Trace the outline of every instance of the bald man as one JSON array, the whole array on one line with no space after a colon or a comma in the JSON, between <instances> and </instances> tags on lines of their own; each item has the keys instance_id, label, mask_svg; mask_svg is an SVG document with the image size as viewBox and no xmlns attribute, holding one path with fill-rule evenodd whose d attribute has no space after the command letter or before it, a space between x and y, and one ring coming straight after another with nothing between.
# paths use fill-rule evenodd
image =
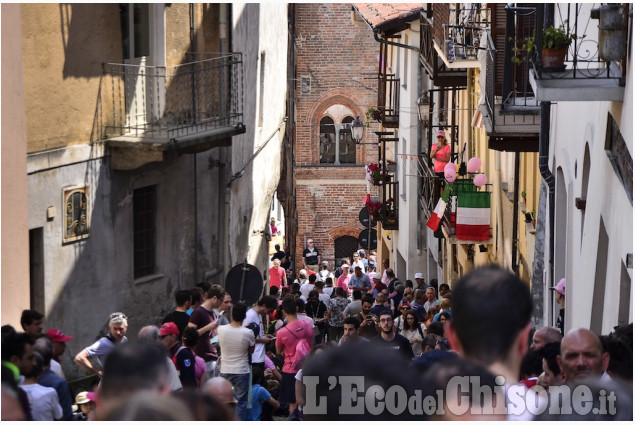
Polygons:
<instances>
[{"instance_id":1,"label":"bald man","mask_svg":"<svg viewBox=\"0 0 635 425\"><path fill-rule=\"evenodd\" d=\"M534 335L533 335L531 344L530 349L534 351L538 351L548 343L556 342L560 342L562 339L562 335L558 329L554 327L549 326L545 326L535 331Z\"/></svg>"},{"instance_id":2,"label":"bald man","mask_svg":"<svg viewBox=\"0 0 635 425\"><path fill-rule=\"evenodd\" d=\"M204 392L212 396L227 407L232 417L236 417L236 406L238 402L235 397L232 383L228 380L222 377L213 377L207 381L204 387Z\"/></svg>"},{"instance_id":3,"label":"bald man","mask_svg":"<svg viewBox=\"0 0 635 425\"><path fill-rule=\"evenodd\" d=\"M564 373L566 382L571 382L590 377L600 378L608 366L610 358L609 354L604 352L599 337L589 330L582 328L577 328L569 331L564 337L561 342L561 353L557 360L560 367Z\"/></svg>"}]
</instances>

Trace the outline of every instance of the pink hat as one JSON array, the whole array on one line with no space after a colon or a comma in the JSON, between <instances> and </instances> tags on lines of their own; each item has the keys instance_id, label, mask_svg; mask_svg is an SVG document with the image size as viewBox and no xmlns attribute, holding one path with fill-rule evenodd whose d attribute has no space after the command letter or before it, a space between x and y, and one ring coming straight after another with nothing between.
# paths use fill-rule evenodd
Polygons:
<instances>
[{"instance_id":1,"label":"pink hat","mask_svg":"<svg viewBox=\"0 0 635 425\"><path fill-rule=\"evenodd\" d=\"M556 291L562 295L565 295L566 278L562 278L555 287L551 287L550 289Z\"/></svg>"},{"instance_id":2,"label":"pink hat","mask_svg":"<svg viewBox=\"0 0 635 425\"><path fill-rule=\"evenodd\" d=\"M64 333L57 329L49 329L46 333L50 338L52 342L65 342L69 341L74 338L73 337L65 335Z\"/></svg>"},{"instance_id":3,"label":"pink hat","mask_svg":"<svg viewBox=\"0 0 635 425\"><path fill-rule=\"evenodd\" d=\"M446 135L444 130L439 130L437 133L437 137L445 137Z\"/></svg>"},{"instance_id":4,"label":"pink hat","mask_svg":"<svg viewBox=\"0 0 635 425\"><path fill-rule=\"evenodd\" d=\"M173 322L167 322L162 325L162 326L159 331L159 335L162 336L166 336L171 334L176 335L180 334L177 325Z\"/></svg>"}]
</instances>

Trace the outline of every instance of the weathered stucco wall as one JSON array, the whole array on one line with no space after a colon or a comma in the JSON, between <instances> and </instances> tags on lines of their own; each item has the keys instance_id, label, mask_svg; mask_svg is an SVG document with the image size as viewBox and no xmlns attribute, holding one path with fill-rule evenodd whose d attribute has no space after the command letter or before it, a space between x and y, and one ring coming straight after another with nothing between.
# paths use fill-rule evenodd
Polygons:
<instances>
[{"instance_id":1,"label":"weathered stucco wall","mask_svg":"<svg viewBox=\"0 0 635 425\"><path fill-rule=\"evenodd\" d=\"M24 55L24 87L27 116L27 152L35 152L77 144L86 143L90 138L97 102L103 62L121 62L122 49L118 4L43 4L27 3L22 5L22 28Z\"/></svg>"},{"instance_id":2,"label":"weathered stucco wall","mask_svg":"<svg viewBox=\"0 0 635 425\"><path fill-rule=\"evenodd\" d=\"M234 138L232 149L232 174L238 173L245 166L245 174L231 184L231 201L229 220L229 267L246 260L263 271L268 268L268 248L263 233L268 220L270 206L280 178L282 141L285 129L283 121L286 111L287 78L286 69L288 26L286 3L276 4L233 4L233 28L232 51L243 52L245 98L244 109L247 132ZM250 163L251 157L267 143Z\"/></svg>"}]
</instances>

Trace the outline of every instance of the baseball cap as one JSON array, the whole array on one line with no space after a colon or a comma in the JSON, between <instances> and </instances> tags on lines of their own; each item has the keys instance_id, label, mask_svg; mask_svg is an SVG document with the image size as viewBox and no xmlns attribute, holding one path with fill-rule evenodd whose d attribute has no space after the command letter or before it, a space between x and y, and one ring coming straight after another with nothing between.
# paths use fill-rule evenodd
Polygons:
<instances>
[{"instance_id":1,"label":"baseball cap","mask_svg":"<svg viewBox=\"0 0 635 425\"><path fill-rule=\"evenodd\" d=\"M328 261L323 261L322 264L324 266L328 266Z\"/></svg>"},{"instance_id":2,"label":"baseball cap","mask_svg":"<svg viewBox=\"0 0 635 425\"><path fill-rule=\"evenodd\" d=\"M345 263L341 265L341 268L350 268L350 265L349 265Z\"/></svg>"},{"instance_id":3,"label":"baseball cap","mask_svg":"<svg viewBox=\"0 0 635 425\"><path fill-rule=\"evenodd\" d=\"M65 335L64 333L57 329L49 329L46 333L50 338L52 342L65 342L69 341L73 339L73 337Z\"/></svg>"},{"instance_id":4,"label":"baseball cap","mask_svg":"<svg viewBox=\"0 0 635 425\"><path fill-rule=\"evenodd\" d=\"M439 130L437 133L437 137L442 136L440 137L445 137L446 135L444 130Z\"/></svg>"},{"instance_id":5,"label":"baseball cap","mask_svg":"<svg viewBox=\"0 0 635 425\"><path fill-rule=\"evenodd\" d=\"M75 404L80 405L80 404L84 404L94 400L94 394L86 391L82 391L84 392L81 392L76 395ZM89 397L89 395L93 395L93 398Z\"/></svg>"},{"instance_id":6,"label":"baseball cap","mask_svg":"<svg viewBox=\"0 0 635 425\"><path fill-rule=\"evenodd\" d=\"M299 272L300 277L301 276L305 276L306 278L307 273L305 269L301 269Z\"/></svg>"},{"instance_id":7,"label":"baseball cap","mask_svg":"<svg viewBox=\"0 0 635 425\"><path fill-rule=\"evenodd\" d=\"M365 256L365 251L363 249L359 249L358 252L360 255Z\"/></svg>"},{"instance_id":8,"label":"baseball cap","mask_svg":"<svg viewBox=\"0 0 635 425\"><path fill-rule=\"evenodd\" d=\"M177 325L173 322L165 322L161 327L159 333L160 336L174 335L178 335L179 331Z\"/></svg>"},{"instance_id":9,"label":"baseball cap","mask_svg":"<svg viewBox=\"0 0 635 425\"><path fill-rule=\"evenodd\" d=\"M368 277L371 279L379 279L381 278L379 274L374 272L372 272L368 274Z\"/></svg>"},{"instance_id":10,"label":"baseball cap","mask_svg":"<svg viewBox=\"0 0 635 425\"><path fill-rule=\"evenodd\" d=\"M556 291L562 295L565 295L566 278L562 278L555 287L551 287L550 289Z\"/></svg>"},{"instance_id":11,"label":"baseball cap","mask_svg":"<svg viewBox=\"0 0 635 425\"><path fill-rule=\"evenodd\" d=\"M424 279L424 277L422 273L416 273L414 277L414 279Z\"/></svg>"}]
</instances>

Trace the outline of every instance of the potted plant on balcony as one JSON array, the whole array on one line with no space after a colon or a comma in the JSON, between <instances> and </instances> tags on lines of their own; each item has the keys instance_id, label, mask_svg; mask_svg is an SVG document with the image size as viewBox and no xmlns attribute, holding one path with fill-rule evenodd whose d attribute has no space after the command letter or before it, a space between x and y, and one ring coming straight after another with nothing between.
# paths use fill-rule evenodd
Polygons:
<instances>
[{"instance_id":1,"label":"potted plant on balcony","mask_svg":"<svg viewBox=\"0 0 635 425\"><path fill-rule=\"evenodd\" d=\"M565 29L564 25L559 26L561 27L555 28L552 26L548 27L543 33L542 60L543 70L544 68L557 69L564 69L564 62L567 51L572 42L576 38L575 34L571 34Z\"/></svg>"},{"instance_id":2,"label":"potted plant on balcony","mask_svg":"<svg viewBox=\"0 0 635 425\"><path fill-rule=\"evenodd\" d=\"M398 214L397 212L394 198L390 198L383 204L382 223L382 227L386 229L398 229Z\"/></svg>"},{"instance_id":3,"label":"potted plant on balcony","mask_svg":"<svg viewBox=\"0 0 635 425\"><path fill-rule=\"evenodd\" d=\"M368 165L369 176L369 180L373 185L378 186L384 183L385 177L384 173L383 173L380 164L372 163Z\"/></svg>"},{"instance_id":4,"label":"potted plant on balcony","mask_svg":"<svg viewBox=\"0 0 635 425\"><path fill-rule=\"evenodd\" d=\"M542 50L541 49L542 65L544 70L561 71L565 69L564 61L569 47L577 35L569 33L565 26L567 22L566 21L557 28L551 26L543 31ZM534 37L528 37L523 40L523 45L519 48L512 49L517 55L511 60L516 63L520 63L522 59L517 56L521 52L524 51L530 54L534 51L535 45L535 30Z\"/></svg>"}]
</instances>

